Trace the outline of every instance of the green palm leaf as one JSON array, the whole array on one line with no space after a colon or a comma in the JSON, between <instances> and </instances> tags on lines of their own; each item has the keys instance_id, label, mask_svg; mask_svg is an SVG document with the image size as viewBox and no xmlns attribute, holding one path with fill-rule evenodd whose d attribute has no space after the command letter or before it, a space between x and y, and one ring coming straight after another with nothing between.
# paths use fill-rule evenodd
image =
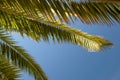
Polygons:
<instances>
[{"instance_id":1,"label":"green palm leaf","mask_svg":"<svg viewBox=\"0 0 120 80\"><path fill-rule=\"evenodd\" d=\"M84 2L81 0L82 1L68 0L43 0L45 1L39 0L0 0L0 46L1 54L5 56L8 60L21 69L25 70L34 76L36 80L47 80L47 78L45 74L37 63L31 57L24 49L19 46L16 46L16 45L15 41L4 31L11 32L17 32L21 34L22 36L26 35L37 41L39 41L42 39L48 42L51 37L53 41L64 42L68 42L79 45L86 48L91 51L99 51L105 47L105 46L109 46L113 45L111 42L99 36L91 35L87 33L70 27L65 24L61 24L65 22L67 23L71 20L74 22L76 18L78 18L85 23L94 23L111 24L115 22L115 21L120 22L120 2L115 2L118 0L114 0L112 3L113 0L105 0L103 4L103 0L85 0ZM7 74L7 71L6 73L3 74ZM0 68L2 71L1 67Z\"/></svg>"},{"instance_id":2,"label":"green palm leaf","mask_svg":"<svg viewBox=\"0 0 120 80\"><path fill-rule=\"evenodd\" d=\"M86 23L105 23L109 24L114 23L114 20L118 22L120 22L120 2L116 1L111 1L113 2L108 1L104 2L97 0L86 0L83 2L84 1L64 0L43 0L45 1L37 0L1 0L0 3L0 10L3 10L7 12L9 11L9 12L13 11L11 12L17 13L28 16L33 16L39 18L42 14L42 16L47 18L48 20L52 21L56 20L56 16L62 21L68 22L69 20L69 19L74 21L76 16L80 18L79 19ZM98 1L100 2L95 2Z\"/></svg>"},{"instance_id":3,"label":"green palm leaf","mask_svg":"<svg viewBox=\"0 0 120 80\"><path fill-rule=\"evenodd\" d=\"M0 12L0 23L2 27L3 25L3 29L6 29L8 31L16 31L20 33L22 35L27 34L25 35L29 36L37 41L39 41L39 39L42 39L47 41L48 39L49 41L49 37L53 37L51 38L55 41L56 40L59 42L70 42L75 44L80 45L86 48L91 51L99 51L105 46L111 46L112 44L112 43L105 39L101 37L88 34L88 33L83 32L76 29L71 28L65 25L58 22L51 22L43 19L31 18L33 17L20 16L16 14L17 15L13 14L8 14L4 12Z\"/></svg>"},{"instance_id":4,"label":"green palm leaf","mask_svg":"<svg viewBox=\"0 0 120 80\"><path fill-rule=\"evenodd\" d=\"M37 64L34 60L33 58L32 60L32 58L24 49L19 46L16 46L15 42L9 35L8 37L8 33L7 35L1 28L0 31L0 48L2 55L5 55L10 62L11 60L13 64L17 66L21 69L27 70L25 71L28 72L33 75L34 75L35 79L38 80L47 80L47 78L39 65L40 64Z\"/></svg>"},{"instance_id":5,"label":"green palm leaf","mask_svg":"<svg viewBox=\"0 0 120 80\"><path fill-rule=\"evenodd\" d=\"M19 46L16 46L16 45L15 41L4 31L11 32L17 32L21 34L22 36L26 35L37 41L39 41L42 39L48 42L51 37L53 41L64 42L68 42L79 45L86 48L91 51L99 51L105 47L105 46L109 46L114 45L109 41L107 40L102 37L88 34L88 33L72 28L62 23L66 22L67 23L71 20L74 22L76 18L78 18L85 23L94 23L111 24L115 22L115 21L120 22L120 2L115 2L118 0L114 0L112 3L113 0L105 0L103 4L102 0L85 0L84 2L81 0L82 1L68 0L43 0L45 1L39 0L0 0L0 46L1 54L5 56L9 61L21 69L25 70L34 76L36 80L47 80L47 78L45 74L37 63L31 57L24 49ZM2 71L2 69L0 66L0 71L4 72L4 74L9 74L6 72Z\"/></svg>"},{"instance_id":6,"label":"green palm leaf","mask_svg":"<svg viewBox=\"0 0 120 80\"><path fill-rule=\"evenodd\" d=\"M93 23L112 24L116 21L119 23L120 21L120 2L88 2L84 3L78 2L80 3L76 2L74 2L71 4L72 8L72 9L75 13L80 19L82 21L86 23Z\"/></svg>"},{"instance_id":7,"label":"green palm leaf","mask_svg":"<svg viewBox=\"0 0 120 80\"><path fill-rule=\"evenodd\" d=\"M0 80L2 79L5 80L16 80L19 76L20 78L20 74L18 74L19 72L19 70L17 69L18 68L12 65L11 64L10 62L1 55L1 52L0 54Z\"/></svg>"}]
</instances>

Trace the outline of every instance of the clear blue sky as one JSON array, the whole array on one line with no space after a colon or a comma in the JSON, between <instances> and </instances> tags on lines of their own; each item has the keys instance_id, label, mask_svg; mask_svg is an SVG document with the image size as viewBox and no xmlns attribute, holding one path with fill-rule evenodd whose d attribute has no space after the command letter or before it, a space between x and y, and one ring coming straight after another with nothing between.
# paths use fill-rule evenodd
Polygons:
<instances>
[{"instance_id":1,"label":"clear blue sky","mask_svg":"<svg viewBox=\"0 0 120 80\"><path fill-rule=\"evenodd\" d=\"M46 73L49 79L50 80L120 80L120 24L115 24L114 26L100 25L89 25L83 24L77 21L77 22L73 24L69 24L72 26L87 32L91 34L100 35L108 39L114 43L114 45L111 49L107 49L101 52L97 53L94 52L94 53L89 52L85 49L84 49L79 46L71 44L66 43L58 44L59 43L54 44L51 40L48 44L48 42L41 41L40 43L36 43L36 42L28 38L24 38L24 39L19 36L15 34L13 36L19 43L19 45L22 45L35 59L42 67L43 69ZM22 78L20 79L29 80L34 80L33 78L29 76L24 73Z\"/></svg>"}]
</instances>

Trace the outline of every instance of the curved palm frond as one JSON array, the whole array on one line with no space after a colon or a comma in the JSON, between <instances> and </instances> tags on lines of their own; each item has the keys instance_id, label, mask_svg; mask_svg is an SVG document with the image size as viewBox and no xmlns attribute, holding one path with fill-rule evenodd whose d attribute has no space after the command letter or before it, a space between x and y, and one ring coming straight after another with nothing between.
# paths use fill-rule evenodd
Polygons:
<instances>
[{"instance_id":1,"label":"curved palm frond","mask_svg":"<svg viewBox=\"0 0 120 80\"><path fill-rule=\"evenodd\" d=\"M18 68L10 64L10 62L6 59L4 58L6 57L2 57L4 56L0 54L0 80L16 80L19 76L20 78L20 76L19 72L21 72L17 69Z\"/></svg>"},{"instance_id":2,"label":"curved palm frond","mask_svg":"<svg viewBox=\"0 0 120 80\"><path fill-rule=\"evenodd\" d=\"M47 76L46 78L45 74L39 65L40 64L37 64L34 60L33 58L32 60L32 58L24 49L19 46L16 46L15 41L9 36L7 36L9 35L5 33L3 29L0 29L0 48L2 55L5 55L10 62L11 60L13 64L17 66L21 69L27 70L25 71L30 73L28 74L32 74L35 78L37 80L47 80Z\"/></svg>"},{"instance_id":3,"label":"curved palm frond","mask_svg":"<svg viewBox=\"0 0 120 80\"><path fill-rule=\"evenodd\" d=\"M51 21L52 19L52 21L56 20L56 16L57 17L62 21L68 22L70 20L75 20L74 17L79 17L79 19L86 23L105 23L109 24L114 23L114 21L120 22L120 3L119 1L111 0L104 2L101 1L103 0L85 0L83 3L83 0L78 1L70 0L43 0L45 1L39 0L1 0L0 3L0 10L10 11L24 15L28 16L32 16L37 17L39 18L41 15Z\"/></svg>"},{"instance_id":4,"label":"curved palm frond","mask_svg":"<svg viewBox=\"0 0 120 80\"><path fill-rule=\"evenodd\" d=\"M75 44L80 45L86 48L91 51L99 51L105 46L109 46L113 45L112 43L105 39L101 37L92 35L89 34L78 30L67 26L56 21L57 22L52 22L42 19L31 18L29 17L20 16L12 14L8 14L4 12L0 12L0 23L2 27L3 25L3 29L6 29L6 31L16 31L20 33L22 35L27 34L25 35L29 36L37 41L42 38L44 40L48 41L50 36L51 38L52 36L53 41L57 40L59 42L70 42Z\"/></svg>"}]
</instances>

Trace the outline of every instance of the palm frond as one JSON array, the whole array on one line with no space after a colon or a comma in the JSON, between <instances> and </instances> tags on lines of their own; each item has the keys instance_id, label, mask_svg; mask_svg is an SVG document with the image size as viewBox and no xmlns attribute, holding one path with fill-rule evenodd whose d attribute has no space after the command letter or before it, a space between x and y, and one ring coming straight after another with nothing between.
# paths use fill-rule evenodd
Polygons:
<instances>
[{"instance_id":1,"label":"palm frond","mask_svg":"<svg viewBox=\"0 0 120 80\"><path fill-rule=\"evenodd\" d=\"M19 77L20 77L19 71L20 73L19 69L16 69L18 68L10 64L10 62L6 59L5 58L5 57L1 55L1 52L0 55L0 80L2 79L5 80L15 80Z\"/></svg>"},{"instance_id":2,"label":"palm frond","mask_svg":"<svg viewBox=\"0 0 120 80\"><path fill-rule=\"evenodd\" d=\"M2 55L5 55L10 62L11 60L13 64L17 66L21 69L27 70L25 71L30 73L28 74L32 74L35 78L37 80L47 80L47 76L46 78L45 74L39 65L40 64L37 64L34 60L33 58L32 60L32 58L24 49L19 46L16 46L15 41L9 36L7 36L9 35L5 33L1 27L0 32L0 48Z\"/></svg>"},{"instance_id":3,"label":"palm frond","mask_svg":"<svg viewBox=\"0 0 120 80\"><path fill-rule=\"evenodd\" d=\"M88 23L93 23L108 24L113 24L116 20L119 24L120 22L120 2L89 2L83 3L81 2L77 3L79 2L73 2L72 4L71 2L72 9L79 18L80 20L84 22L90 24Z\"/></svg>"},{"instance_id":4,"label":"palm frond","mask_svg":"<svg viewBox=\"0 0 120 80\"><path fill-rule=\"evenodd\" d=\"M102 2L102 0L85 0L83 3L83 0L77 0L79 1L71 0L43 0L45 1L39 0L1 0L0 3L0 10L3 10L7 12L18 13L23 15L37 17L38 19L41 15L42 16L46 18L50 21L52 21L56 20L56 16L57 17L62 21L68 22L70 20L74 21L75 19L75 17L79 17L79 19L86 23L104 23L109 24L114 23L114 21L120 22L120 3L119 1L115 1L111 0L111 2L107 0L106 2Z\"/></svg>"},{"instance_id":5,"label":"palm frond","mask_svg":"<svg viewBox=\"0 0 120 80\"><path fill-rule=\"evenodd\" d=\"M3 29L6 29L6 31L14 31L18 32L22 35L27 34L25 35L29 36L37 41L39 41L39 39L44 39L42 40L48 41L50 36L51 38L52 36L53 41L57 40L59 42L70 42L75 44L80 45L86 48L91 51L97 51L101 50L104 46L111 46L112 44L112 43L105 39L101 37L92 35L89 34L67 26L56 21L57 22L52 22L42 19L33 18L21 16L10 14L8 14L4 12L0 12L0 23L2 27L3 25Z\"/></svg>"}]
</instances>

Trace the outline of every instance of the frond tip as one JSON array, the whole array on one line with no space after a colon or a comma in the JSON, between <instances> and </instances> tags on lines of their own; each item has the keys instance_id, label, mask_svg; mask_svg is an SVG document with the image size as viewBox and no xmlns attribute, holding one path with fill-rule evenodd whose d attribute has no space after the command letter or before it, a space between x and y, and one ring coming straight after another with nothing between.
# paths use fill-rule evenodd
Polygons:
<instances>
[{"instance_id":1,"label":"frond tip","mask_svg":"<svg viewBox=\"0 0 120 80\"><path fill-rule=\"evenodd\" d=\"M85 32L79 31L81 30L73 29L74 28L70 29L69 28L65 31L67 31L71 33L71 34L70 38L71 36L71 41L69 41L75 44L79 45L87 49L89 49L87 50L93 52L100 51L105 47L111 46L114 44L104 38L100 36L92 35L89 34Z\"/></svg>"},{"instance_id":2,"label":"frond tip","mask_svg":"<svg viewBox=\"0 0 120 80\"><path fill-rule=\"evenodd\" d=\"M106 47L114 46L112 45L114 44L104 38L99 36L96 36L92 37L92 35L90 40L82 40L82 43L85 43L80 45L82 45L82 46L88 49L88 51L92 52L96 52L97 50L97 52L102 50Z\"/></svg>"}]
</instances>

